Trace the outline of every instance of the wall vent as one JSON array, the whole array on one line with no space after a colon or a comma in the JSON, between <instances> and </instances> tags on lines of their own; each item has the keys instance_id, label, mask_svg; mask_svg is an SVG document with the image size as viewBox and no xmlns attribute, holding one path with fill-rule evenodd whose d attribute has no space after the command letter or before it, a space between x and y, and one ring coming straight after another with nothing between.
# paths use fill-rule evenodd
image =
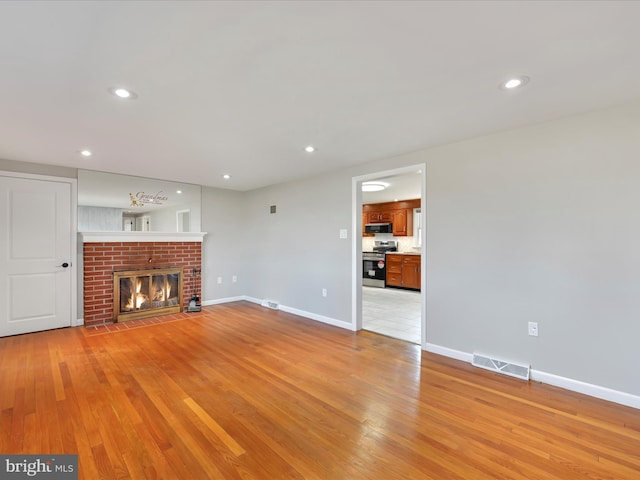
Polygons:
<instances>
[{"instance_id":1,"label":"wall vent","mask_svg":"<svg viewBox=\"0 0 640 480\"><path fill-rule=\"evenodd\" d=\"M529 381L530 373L530 366L526 365L521 365L505 361L474 353L472 360L472 365L492 371Z\"/></svg>"},{"instance_id":2,"label":"wall vent","mask_svg":"<svg viewBox=\"0 0 640 480\"><path fill-rule=\"evenodd\" d=\"M270 308L271 309L278 310L279 308L279 303L275 301L269 300L263 300L261 305L264 307Z\"/></svg>"}]
</instances>

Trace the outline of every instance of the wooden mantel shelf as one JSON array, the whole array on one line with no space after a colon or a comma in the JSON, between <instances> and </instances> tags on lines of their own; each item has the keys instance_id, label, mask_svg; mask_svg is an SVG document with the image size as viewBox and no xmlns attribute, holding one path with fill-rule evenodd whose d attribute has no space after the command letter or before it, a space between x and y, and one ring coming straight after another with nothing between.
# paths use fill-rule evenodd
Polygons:
<instances>
[{"instance_id":1,"label":"wooden mantel shelf","mask_svg":"<svg viewBox=\"0 0 640 480\"><path fill-rule=\"evenodd\" d=\"M172 233L158 232L103 231L105 232L79 232L82 243L107 242L198 242L202 243L207 232L174 232Z\"/></svg>"}]
</instances>

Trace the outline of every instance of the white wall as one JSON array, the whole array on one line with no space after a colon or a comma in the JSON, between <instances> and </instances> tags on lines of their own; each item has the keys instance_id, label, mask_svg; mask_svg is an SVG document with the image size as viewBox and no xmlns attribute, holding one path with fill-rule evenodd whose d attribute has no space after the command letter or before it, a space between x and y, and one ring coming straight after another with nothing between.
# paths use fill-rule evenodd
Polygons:
<instances>
[{"instance_id":1,"label":"white wall","mask_svg":"<svg viewBox=\"0 0 640 480\"><path fill-rule=\"evenodd\" d=\"M464 352L478 351L530 364L538 370L640 396L640 347L640 212L640 103L578 116L462 142L423 152L420 156L427 161L427 333L429 342ZM527 336L527 321L539 322L539 338Z\"/></svg>"},{"instance_id":2,"label":"white wall","mask_svg":"<svg viewBox=\"0 0 640 480\"><path fill-rule=\"evenodd\" d=\"M78 206L78 231L122 231L123 227L123 210L119 208L82 206Z\"/></svg>"},{"instance_id":3,"label":"white wall","mask_svg":"<svg viewBox=\"0 0 640 480\"><path fill-rule=\"evenodd\" d=\"M257 239L249 238L247 234L247 219L245 214L244 199L245 194L228 190L202 187L202 231L207 232L204 238L203 247L203 269L202 276L203 290L201 296L204 303L211 304L230 299L234 299L245 294L249 277L255 274L251 269L253 259L259 246ZM222 277L222 284L217 283L217 277ZM234 275L237 279L236 283L231 282Z\"/></svg>"},{"instance_id":4,"label":"white wall","mask_svg":"<svg viewBox=\"0 0 640 480\"><path fill-rule=\"evenodd\" d=\"M18 161L0 159L0 170L6 171L42 175L69 178L77 178L77 169L65 167Z\"/></svg>"},{"instance_id":5,"label":"white wall","mask_svg":"<svg viewBox=\"0 0 640 480\"><path fill-rule=\"evenodd\" d=\"M351 175L340 172L265 188L246 193L246 223L252 249L250 269L252 273L245 293L253 298L274 300L288 307L339 322L351 323L351 232ZM348 229L348 239L339 239L340 229ZM276 205L276 214L270 214L270 205ZM327 297L322 296L322 288L327 289Z\"/></svg>"},{"instance_id":6,"label":"white wall","mask_svg":"<svg viewBox=\"0 0 640 480\"><path fill-rule=\"evenodd\" d=\"M640 213L640 103L629 105L473 139L376 162L335 173L246 193L247 227L257 247L249 269L253 273L244 292L252 297L273 299L299 310L351 322L351 242L338 239L338 230L351 224L351 177L421 163L427 163L426 229L427 295L427 342L449 349L470 353L475 351L529 364L536 370L640 396L640 347ZM527 321L538 321L540 337L527 336ZM278 214L269 216L269 205L278 205ZM329 297L320 297L322 287L329 289Z\"/></svg>"},{"instance_id":7,"label":"white wall","mask_svg":"<svg viewBox=\"0 0 640 480\"><path fill-rule=\"evenodd\" d=\"M177 232L177 228L176 209L172 207L168 207L164 208L160 208L156 210L152 210L144 214L150 216L151 231L158 232Z\"/></svg>"},{"instance_id":8,"label":"white wall","mask_svg":"<svg viewBox=\"0 0 640 480\"><path fill-rule=\"evenodd\" d=\"M627 105L464 141L311 178L245 193L203 188L202 230L208 232L203 247L203 300L213 302L245 295L260 299L266 298L320 317L351 324L351 250L352 228L351 177L421 163L427 163L426 231L427 293L427 342L459 352L479 352L531 364L536 370L640 396L640 319L640 102ZM527 337L527 321L539 321L540 337ZM341 228L349 229L347 241L337 237ZM17 162L0 161L0 166L11 170ZM269 205L277 205L277 214L269 214ZM321 288L328 288L328 297L321 297ZM238 283L231 283L231 275L238 275Z\"/></svg>"},{"instance_id":9,"label":"white wall","mask_svg":"<svg viewBox=\"0 0 640 480\"><path fill-rule=\"evenodd\" d=\"M178 232L177 221L177 212L181 210L189 210L190 220L190 232L201 232L201 207L200 203L191 203L189 204L179 205L151 210L144 214L150 216L151 220L151 231L158 232Z\"/></svg>"}]
</instances>

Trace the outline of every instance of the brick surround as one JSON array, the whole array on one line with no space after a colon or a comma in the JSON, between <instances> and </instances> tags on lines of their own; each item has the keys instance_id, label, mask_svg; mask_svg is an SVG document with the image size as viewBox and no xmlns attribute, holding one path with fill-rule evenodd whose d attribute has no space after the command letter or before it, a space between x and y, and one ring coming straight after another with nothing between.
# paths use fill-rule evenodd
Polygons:
<instances>
[{"instance_id":1,"label":"brick surround","mask_svg":"<svg viewBox=\"0 0 640 480\"><path fill-rule=\"evenodd\" d=\"M183 267L183 307L186 308L195 290L201 295L201 275L193 277L193 269L202 270L202 242L185 242L169 241L167 242L90 242L84 243L83 257L84 261L84 324L88 326L113 323L113 271L118 270L127 270L172 267Z\"/></svg>"}]
</instances>

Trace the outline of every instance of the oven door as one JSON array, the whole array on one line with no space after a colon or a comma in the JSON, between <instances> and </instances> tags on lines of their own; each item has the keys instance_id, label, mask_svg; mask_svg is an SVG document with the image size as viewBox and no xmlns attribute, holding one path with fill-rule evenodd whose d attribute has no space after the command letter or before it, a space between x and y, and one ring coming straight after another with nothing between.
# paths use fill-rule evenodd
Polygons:
<instances>
[{"instance_id":1,"label":"oven door","mask_svg":"<svg viewBox=\"0 0 640 480\"><path fill-rule=\"evenodd\" d=\"M363 258L363 285L368 286L383 287L385 286L386 268L386 262L384 256L377 258Z\"/></svg>"}]
</instances>

